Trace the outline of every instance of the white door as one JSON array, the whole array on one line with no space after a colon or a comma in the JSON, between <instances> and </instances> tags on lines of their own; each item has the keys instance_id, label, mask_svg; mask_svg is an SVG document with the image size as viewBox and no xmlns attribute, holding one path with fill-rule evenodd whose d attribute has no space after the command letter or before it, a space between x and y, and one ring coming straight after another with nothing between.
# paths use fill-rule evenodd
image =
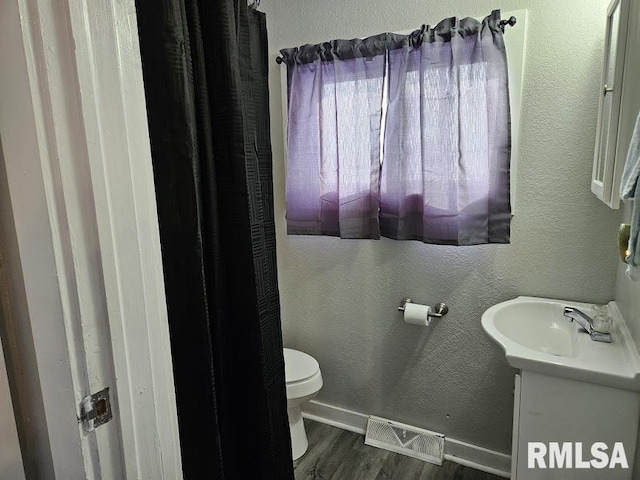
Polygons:
<instances>
[{"instance_id":1,"label":"white door","mask_svg":"<svg viewBox=\"0 0 640 480\"><path fill-rule=\"evenodd\" d=\"M11 272L6 293L15 308L6 308L0 329L7 343L8 370L16 376L17 428L25 430L24 467L28 477L65 479L182 478L175 399L154 190L134 0L3 0L0 4L0 141L10 203L10 232L5 231L0 253L12 261L3 268ZM91 433L86 433L78 419L82 398L109 386L114 418Z\"/></svg>"}]
</instances>

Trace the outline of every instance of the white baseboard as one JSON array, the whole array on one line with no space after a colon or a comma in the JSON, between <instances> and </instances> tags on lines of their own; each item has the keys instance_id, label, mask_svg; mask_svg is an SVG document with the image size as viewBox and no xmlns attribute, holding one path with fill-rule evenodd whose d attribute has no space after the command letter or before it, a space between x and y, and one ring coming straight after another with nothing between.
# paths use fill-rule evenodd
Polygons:
<instances>
[{"instance_id":1,"label":"white baseboard","mask_svg":"<svg viewBox=\"0 0 640 480\"><path fill-rule=\"evenodd\" d=\"M505 478L510 478L511 464L511 456L451 438L445 436L445 459L470 467Z\"/></svg>"},{"instance_id":2,"label":"white baseboard","mask_svg":"<svg viewBox=\"0 0 640 480\"><path fill-rule=\"evenodd\" d=\"M368 416L360 413L312 400L303 406L303 417L349 431L364 435L366 431Z\"/></svg>"},{"instance_id":3,"label":"white baseboard","mask_svg":"<svg viewBox=\"0 0 640 480\"><path fill-rule=\"evenodd\" d=\"M506 478L510 478L510 470L511 456L445 436L445 459L463 465ZM365 435L368 418L368 415L312 400L303 407L303 417L349 431Z\"/></svg>"}]
</instances>

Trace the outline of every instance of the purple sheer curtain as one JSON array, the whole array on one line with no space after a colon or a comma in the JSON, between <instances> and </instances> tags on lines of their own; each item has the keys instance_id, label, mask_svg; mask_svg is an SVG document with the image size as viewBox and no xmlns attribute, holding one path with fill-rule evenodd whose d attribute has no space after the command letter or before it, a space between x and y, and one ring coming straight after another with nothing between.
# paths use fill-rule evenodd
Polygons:
<instances>
[{"instance_id":1,"label":"purple sheer curtain","mask_svg":"<svg viewBox=\"0 0 640 480\"><path fill-rule=\"evenodd\" d=\"M325 61L320 57L309 63L292 65L289 71L289 94L287 165L287 222L289 234L335 235L344 238L380 238L378 215L379 207L380 147L383 78L386 58L382 54L370 58L337 56L331 61Z\"/></svg>"},{"instance_id":2,"label":"purple sheer curtain","mask_svg":"<svg viewBox=\"0 0 640 480\"><path fill-rule=\"evenodd\" d=\"M363 40L342 40L281 51L288 66L289 92L288 162L287 169L287 221L289 234L315 234L338 235L345 238L378 238L378 234L395 239L423 241L429 243L460 245L509 242L510 216L509 190L510 124L506 58L498 10L480 22L474 19L445 19L432 29L427 26L408 35L383 34Z\"/></svg>"},{"instance_id":3,"label":"purple sheer curtain","mask_svg":"<svg viewBox=\"0 0 640 480\"><path fill-rule=\"evenodd\" d=\"M464 245L508 242L510 218L509 190L510 128L506 57L499 22L499 11L481 21L446 19L435 28L404 38L400 48L389 51L389 98L384 141L384 159L381 178L381 207L380 214L382 235L397 239L416 239L430 243Z\"/></svg>"}]
</instances>

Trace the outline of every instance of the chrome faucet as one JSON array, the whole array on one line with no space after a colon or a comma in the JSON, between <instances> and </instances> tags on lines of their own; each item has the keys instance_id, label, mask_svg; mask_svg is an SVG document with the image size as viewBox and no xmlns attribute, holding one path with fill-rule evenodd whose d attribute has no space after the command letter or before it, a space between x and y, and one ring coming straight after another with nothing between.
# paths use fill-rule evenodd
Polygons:
<instances>
[{"instance_id":1,"label":"chrome faucet","mask_svg":"<svg viewBox=\"0 0 640 480\"><path fill-rule=\"evenodd\" d=\"M571 321L574 321L580 325L591 337L594 341L610 343L611 341L611 337L609 333L602 333L595 330L593 326L593 319L575 307L564 307L563 315Z\"/></svg>"}]
</instances>

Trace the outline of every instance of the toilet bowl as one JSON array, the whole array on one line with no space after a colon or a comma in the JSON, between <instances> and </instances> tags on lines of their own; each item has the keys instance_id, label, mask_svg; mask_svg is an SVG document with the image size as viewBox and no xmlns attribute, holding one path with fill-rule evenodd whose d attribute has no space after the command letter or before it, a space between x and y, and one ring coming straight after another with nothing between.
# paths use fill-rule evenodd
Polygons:
<instances>
[{"instance_id":1,"label":"toilet bowl","mask_svg":"<svg viewBox=\"0 0 640 480\"><path fill-rule=\"evenodd\" d=\"M302 405L314 398L323 385L322 378L318 362L311 355L292 349L284 348L284 352L286 387L288 415L294 461L299 458L307 451L308 443L301 412Z\"/></svg>"}]
</instances>

